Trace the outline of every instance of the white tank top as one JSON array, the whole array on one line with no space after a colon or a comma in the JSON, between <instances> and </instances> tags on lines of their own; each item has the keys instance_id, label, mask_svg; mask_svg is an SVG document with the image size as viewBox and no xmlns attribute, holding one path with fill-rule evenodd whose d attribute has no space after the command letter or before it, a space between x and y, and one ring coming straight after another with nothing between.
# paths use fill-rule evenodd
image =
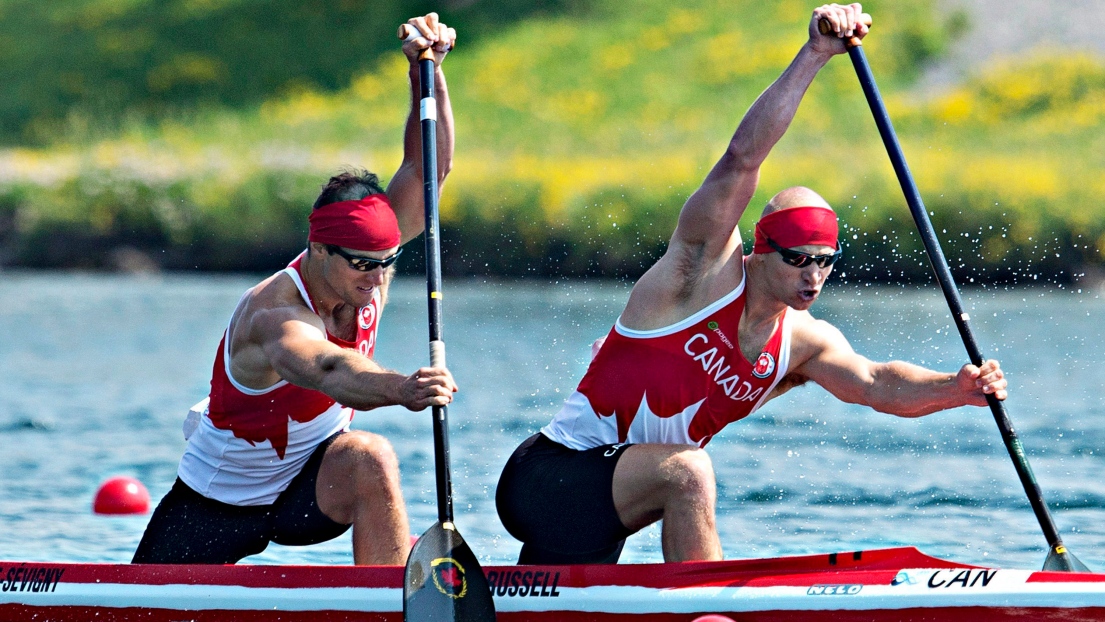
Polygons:
<instances>
[{"instance_id":1,"label":"white tank top","mask_svg":"<svg viewBox=\"0 0 1105 622\"><path fill-rule=\"evenodd\" d=\"M354 410L342 406L320 392L295 386L283 381L265 389L257 390L243 386L234 379L230 370L229 325L214 364L210 405L191 434L178 468L178 475L184 483L203 496L233 505L252 506L272 504L299 472L321 442L339 431L347 430ZM328 335L331 341L371 357L380 316L380 295L377 289L372 302L358 313L358 334L355 343L344 342ZM316 311L298 271L301 255L282 271L292 278L301 296L311 310Z\"/></svg>"}]
</instances>

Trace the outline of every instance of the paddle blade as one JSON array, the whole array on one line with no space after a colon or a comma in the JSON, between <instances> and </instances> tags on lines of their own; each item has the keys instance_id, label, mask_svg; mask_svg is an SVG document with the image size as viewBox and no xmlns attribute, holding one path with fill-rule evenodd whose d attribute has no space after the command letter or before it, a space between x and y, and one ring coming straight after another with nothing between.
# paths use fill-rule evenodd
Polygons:
<instances>
[{"instance_id":1,"label":"paddle blade","mask_svg":"<svg viewBox=\"0 0 1105 622\"><path fill-rule=\"evenodd\" d=\"M437 522L418 539L409 556L404 576L404 621L409 622L494 622L496 616L490 588L480 564L453 524Z\"/></svg>"},{"instance_id":2,"label":"paddle blade","mask_svg":"<svg viewBox=\"0 0 1105 622\"><path fill-rule=\"evenodd\" d=\"M1061 544L1054 547L1050 550L1042 570L1049 571L1082 572L1091 572L1091 570L1087 567Z\"/></svg>"}]
</instances>

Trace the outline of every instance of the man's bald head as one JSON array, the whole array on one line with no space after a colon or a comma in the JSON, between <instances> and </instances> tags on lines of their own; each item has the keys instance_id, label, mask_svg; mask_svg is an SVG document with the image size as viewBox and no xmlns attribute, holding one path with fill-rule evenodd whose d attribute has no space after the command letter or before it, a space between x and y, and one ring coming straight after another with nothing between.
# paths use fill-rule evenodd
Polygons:
<instances>
[{"instance_id":1,"label":"man's bald head","mask_svg":"<svg viewBox=\"0 0 1105 622\"><path fill-rule=\"evenodd\" d=\"M783 190L771 198L764 207L761 217L785 209L796 207L822 207L832 209L825 199L809 188L800 186L795 186Z\"/></svg>"},{"instance_id":2,"label":"man's bald head","mask_svg":"<svg viewBox=\"0 0 1105 622\"><path fill-rule=\"evenodd\" d=\"M768 254L776 250L772 243L787 248L795 248L803 246L830 246L835 249L839 249L837 216L830 206L820 195L806 187L796 186L783 190L770 199L764 209L760 221L756 223L753 254Z\"/></svg>"}]
</instances>

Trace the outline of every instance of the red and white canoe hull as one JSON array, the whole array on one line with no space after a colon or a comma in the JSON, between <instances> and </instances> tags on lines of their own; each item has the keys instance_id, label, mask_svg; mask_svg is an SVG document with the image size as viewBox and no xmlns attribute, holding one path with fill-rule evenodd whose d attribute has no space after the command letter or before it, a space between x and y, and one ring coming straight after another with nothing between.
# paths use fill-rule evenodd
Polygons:
<instances>
[{"instance_id":1,"label":"red and white canoe hull","mask_svg":"<svg viewBox=\"0 0 1105 622\"><path fill-rule=\"evenodd\" d=\"M758 560L602 566L492 566L484 568L493 589L500 621L554 621L611 620L690 621L704 614L721 614L739 621L785 621L1024 620L1105 620L1105 574L1040 572L972 567L929 557L910 547L851 553ZM0 562L0 620L73 621L101 620L158 622L165 621L398 621L402 619L402 567L273 566L182 566Z\"/></svg>"}]
</instances>

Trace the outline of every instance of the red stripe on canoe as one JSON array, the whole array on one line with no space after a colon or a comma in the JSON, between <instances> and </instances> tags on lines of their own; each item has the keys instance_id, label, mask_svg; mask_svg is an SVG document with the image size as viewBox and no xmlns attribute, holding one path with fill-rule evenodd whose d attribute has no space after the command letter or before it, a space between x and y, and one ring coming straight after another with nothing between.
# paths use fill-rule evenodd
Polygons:
<instances>
[{"instance_id":1,"label":"red stripe on canoe","mask_svg":"<svg viewBox=\"0 0 1105 622\"><path fill-rule=\"evenodd\" d=\"M654 613L646 614L628 614L564 611L530 612L497 612L497 621L505 622L690 622L703 615L715 612L741 622L1023 622L1027 619L1037 622L1060 622L1105 620L1105 608L1049 609L1033 609L1029 612L1014 608L959 607L955 608L923 608L892 610L844 611L839 610L739 612L733 613L709 611L675 614ZM72 607L28 607L20 605L0 605L0 619L11 621L87 622L94 619L116 622L179 622L183 619L193 622L314 622L402 622L402 612L381 613L329 611L292 612L225 610L182 611L159 609L139 609Z\"/></svg>"},{"instance_id":2,"label":"red stripe on canoe","mask_svg":"<svg viewBox=\"0 0 1105 622\"><path fill-rule=\"evenodd\" d=\"M596 585L629 585L659 589L689 587L741 586L759 587L807 585L811 573L840 573L840 582L886 585L901 568L978 568L927 556L913 547L768 559L650 564L550 566L489 566L484 569L489 578L521 572L559 574L558 587L586 587ZM105 583L147 585L193 584L289 588L366 587L394 588L402 585L403 567L295 566L235 565L229 566L177 565L79 564L19 562L0 562L0 582L15 572L25 576L32 572L46 579L48 572L61 571L61 580L67 583ZM1038 581L1048 581L1049 574L1070 578L1069 573L1037 573L1042 576Z\"/></svg>"}]
</instances>

